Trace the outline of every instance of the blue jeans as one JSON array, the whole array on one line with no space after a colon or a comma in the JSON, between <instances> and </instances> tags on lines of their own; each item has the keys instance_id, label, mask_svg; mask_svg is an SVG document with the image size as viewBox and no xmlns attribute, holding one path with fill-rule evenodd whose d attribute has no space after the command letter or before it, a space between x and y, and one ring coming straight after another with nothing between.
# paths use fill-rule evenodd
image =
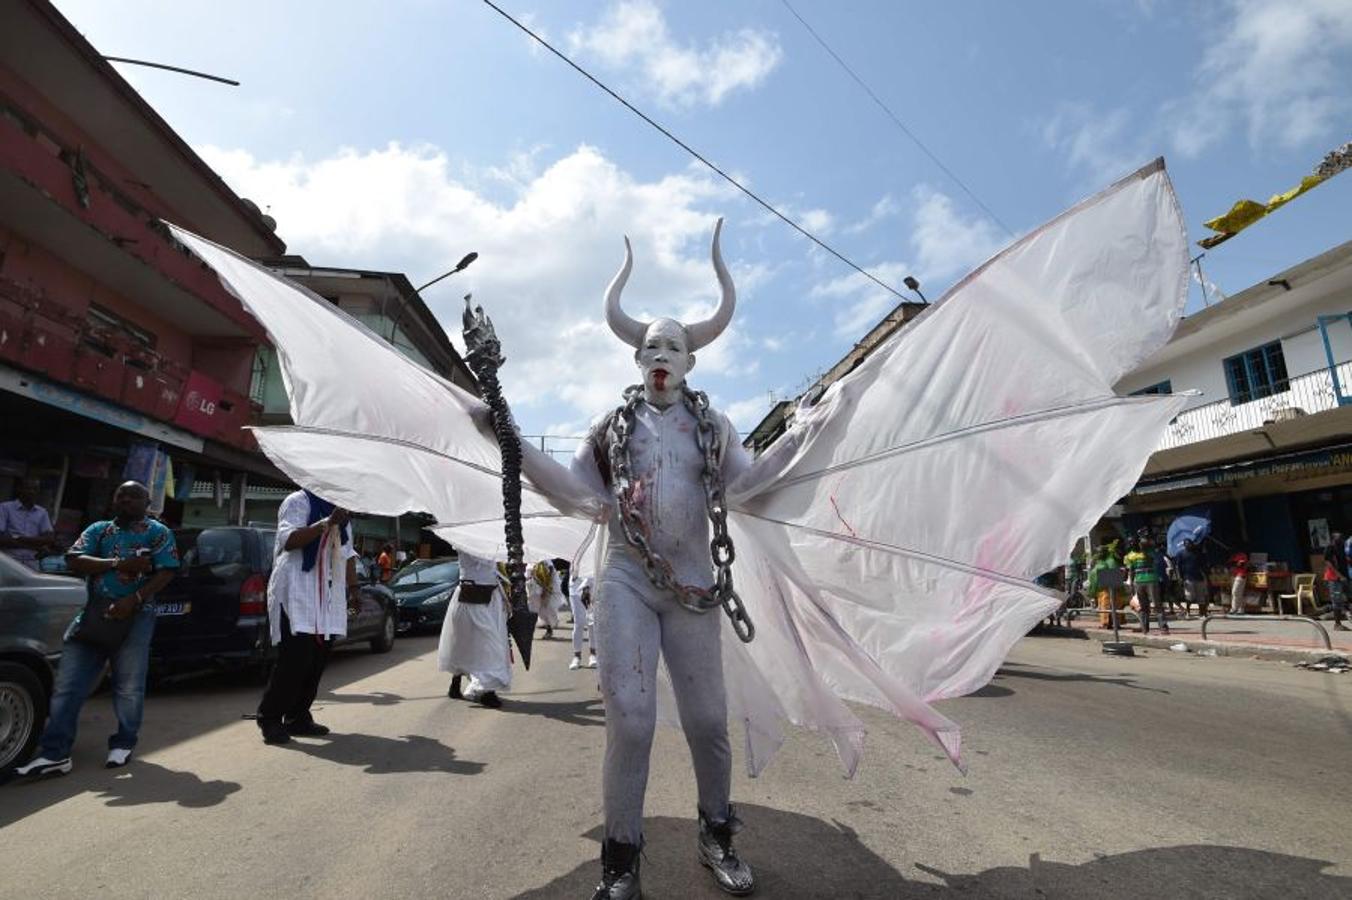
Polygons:
<instances>
[{"instance_id":1,"label":"blue jeans","mask_svg":"<svg viewBox=\"0 0 1352 900\"><path fill-rule=\"evenodd\" d=\"M132 629L122 644L111 656L99 648L69 640L65 641L56 679L48 722L40 742L39 754L50 759L63 759L69 756L75 739L81 709L101 673L105 662L111 662L114 713L118 723L118 731L108 739L109 749L131 749L135 747L143 716L144 698L150 646L157 616L153 609L144 609L134 614Z\"/></svg>"}]
</instances>

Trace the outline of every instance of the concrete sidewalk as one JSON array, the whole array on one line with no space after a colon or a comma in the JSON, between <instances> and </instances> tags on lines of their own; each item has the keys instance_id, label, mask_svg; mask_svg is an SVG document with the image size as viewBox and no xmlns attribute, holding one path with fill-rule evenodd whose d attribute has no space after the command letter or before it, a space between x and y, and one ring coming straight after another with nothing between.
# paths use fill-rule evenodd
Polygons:
<instances>
[{"instance_id":1,"label":"concrete sidewalk","mask_svg":"<svg viewBox=\"0 0 1352 900\"><path fill-rule=\"evenodd\" d=\"M1282 620L1263 619L1257 616L1242 616L1224 619L1213 618L1207 628L1207 640L1201 638L1202 619L1194 614L1191 618L1168 617L1170 632L1166 635L1160 631L1157 616L1148 635L1141 635L1139 622L1132 615L1123 616L1120 621L1121 640L1132 644L1166 649L1180 642L1186 644L1190 652L1215 651L1216 655L1243 656L1299 662L1334 654L1352 658L1352 632L1334 631L1331 619L1318 622L1331 638L1332 650L1325 649L1322 638L1309 622L1293 617ZM1113 630L1099 627L1098 611L1084 611L1071 621L1072 628L1083 630L1090 638L1101 642L1113 640Z\"/></svg>"}]
</instances>

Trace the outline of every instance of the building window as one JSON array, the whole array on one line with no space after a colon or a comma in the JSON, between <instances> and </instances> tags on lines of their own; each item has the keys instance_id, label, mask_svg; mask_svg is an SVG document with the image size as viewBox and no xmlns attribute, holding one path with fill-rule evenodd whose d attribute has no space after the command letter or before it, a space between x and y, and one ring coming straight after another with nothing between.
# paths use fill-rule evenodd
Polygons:
<instances>
[{"instance_id":1,"label":"building window","mask_svg":"<svg viewBox=\"0 0 1352 900\"><path fill-rule=\"evenodd\" d=\"M1289 384L1281 341L1275 341L1262 346L1228 358L1223 361L1231 405L1238 405L1288 390Z\"/></svg>"},{"instance_id":2,"label":"building window","mask_svg":"<svg viewBox=\"0 0 1352 900\"><path fill-rule=\"evenodd\" d=\"M1168 395L1172 394L1171 380L1167 379L1157 383L1131 392L1131 396L1152 395Z\"/></svg>"}]
</instances>

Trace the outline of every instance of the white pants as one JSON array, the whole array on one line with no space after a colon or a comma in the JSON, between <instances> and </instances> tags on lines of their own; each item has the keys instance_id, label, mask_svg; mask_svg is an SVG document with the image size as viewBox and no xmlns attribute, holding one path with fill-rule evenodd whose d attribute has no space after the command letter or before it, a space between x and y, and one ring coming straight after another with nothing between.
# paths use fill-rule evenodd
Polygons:
<instances>
[{"instance_id":1,"label":"white pants","mask_svg":"<svg viewBox=\"0 0 1352 900\"><path fill-rule=\"evenodd\" d=\"M651 587L640 593L624 580L605 580L594 597L600 685L605 709L606 743L603 767L603 792L606 837L626 843L638 843L642 833L642 818L657 711L656 681L659 652L668 667L682 727L690 750L697 783L699 809L714 821L727 818L731 775L731 753L727 723L727 706L720 646L722 622L718 609L700 615L680 606L673 595Z\"/></svg>"},{"instance_id":2,"label":"white pants","mask_svg":"<svg viewBox=\"0 0 1352 900\"><path fill-rule=\"evenodd\" d=\"M1232 583L1230 613L1244 613L1245 599L1247 587L1247 579L1244 577L1235 577Z\"/></svg>"},{"instance_id":3,"label":"white pants","mask_svg":"<svg viewBox=\"0 0 1352 900\"><path fill-rule=\"evenodd\" d=\"M592 646L592 652L595 652L595 640L592 629L593 625L588 608L582 602L579 591L569 596L573 620L572 629L572 647L575 655L581 655L585 638L591 637Z\"/></svg>"}]
</instances>

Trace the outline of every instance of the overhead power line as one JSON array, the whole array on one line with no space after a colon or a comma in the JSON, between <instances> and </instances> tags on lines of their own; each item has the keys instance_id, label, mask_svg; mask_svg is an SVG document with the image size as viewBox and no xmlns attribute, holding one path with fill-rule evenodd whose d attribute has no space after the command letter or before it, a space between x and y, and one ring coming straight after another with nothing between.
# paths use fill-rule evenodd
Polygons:
<instances>
[{"instance_id":1,"label":"overhead power line","mask_svg":"<svg viewBox=\"0 0 1352 900\"><path fill-rule=\"evenodd\" d=\"M992 212L956 174L951 170L917 137L869 86L796 10L787 0L780 0L784 7L790 12L821 46L845 71L873 101L906 137L910 139L940 170L951 179L988 218L1006 232L1011 238L1015 236L1012 230Z\"/></svg>"},{"instance_id":2,"label":"overhead power line","mask_svg":"<svg viewBox=\"0 0 1352 900\"><path fill-rule=\"evenodd\" d=\"M903 302L914 302L906 296L851 260L770 204L616 92L524 24L490 0L482 0L485 4L599 88L767 211L840 261L899 299Z\"/></svg>"},{"instance_id":3,"label":"overhead power line","mask_svg":"<svg viewBox=\"0 0 1352 900\"><path fill-rule=\"evenodd\" d=\"M105 61L137 65L160 69L214 81L233 86L241 86L239 81L198 71L165 64L135 59L112 56L104 56Z\"/></svg>"}]
</instances>

